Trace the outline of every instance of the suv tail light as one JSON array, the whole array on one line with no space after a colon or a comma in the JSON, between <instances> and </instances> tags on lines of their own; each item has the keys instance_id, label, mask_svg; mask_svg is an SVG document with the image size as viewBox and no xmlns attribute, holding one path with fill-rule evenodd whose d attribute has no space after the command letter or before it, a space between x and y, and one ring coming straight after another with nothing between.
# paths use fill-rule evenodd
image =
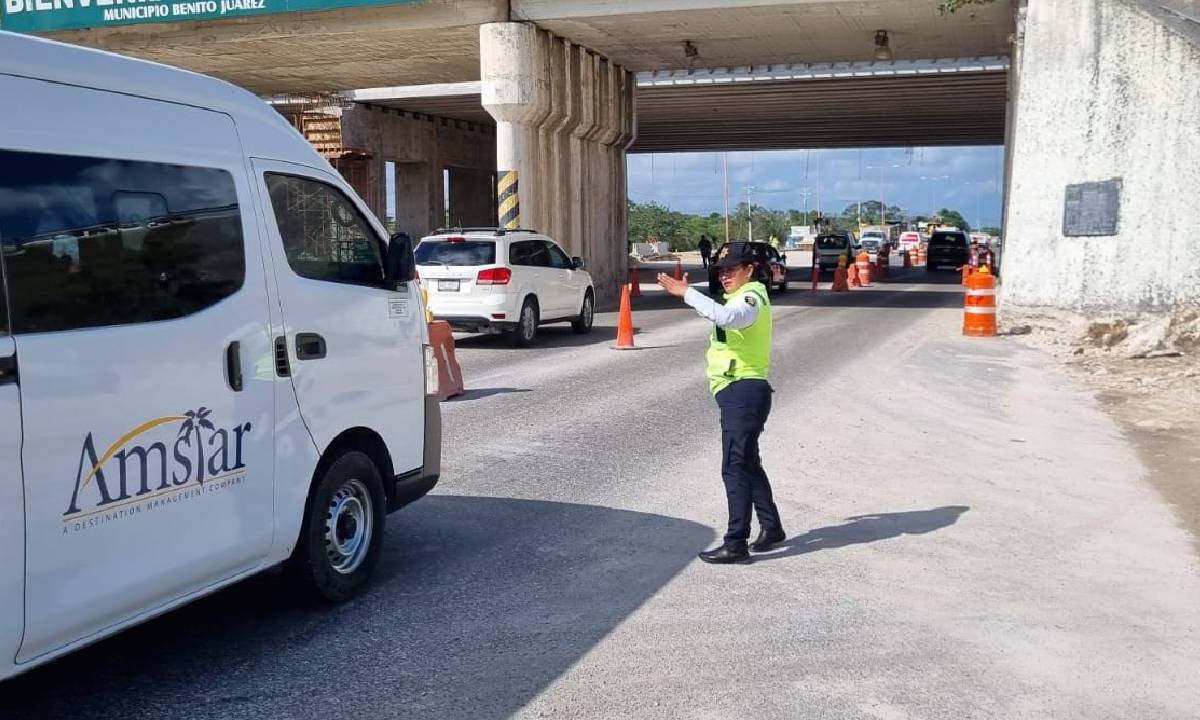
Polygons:
<instances>
[{"instance_id":1,"label":"suv tail light","mask_svg":"<svg viewBox=\"0 0 1200 720\"><path fill-rule=\"evenodd\" d=\"M478 274L477 279L477 285L506 285L510 282L512 275L511 269L504 267L482 269Z\"/></svg>"}]
</instances>

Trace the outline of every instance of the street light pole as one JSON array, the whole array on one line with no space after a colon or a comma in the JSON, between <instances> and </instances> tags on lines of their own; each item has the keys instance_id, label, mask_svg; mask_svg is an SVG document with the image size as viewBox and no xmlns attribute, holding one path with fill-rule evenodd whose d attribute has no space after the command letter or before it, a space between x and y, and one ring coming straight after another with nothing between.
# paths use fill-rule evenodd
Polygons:
<instances>
[{"instance_id":1,"label":"street light pole","mask_svg":"<svg viewBox=\"0 0 1200 720\"><path fill-rule=\"evenodd\" d=\"M729 203L728 163L727 152L723 154L724 180L724 195L725 217L725 243L727 244L730 240L730 226Z\"/></svg>"},{"instance_id":2,"label":"street light pole","mask_svg":"<svg viewBox=\"0 0 1200 720\"><path fill-rule=\"evenodd\" d=\"M756 188L753 186L744 187L747 197L748 225L748 241L753 242L753 223L752 200L751 192Z\"/></svg>"}]
</instances>

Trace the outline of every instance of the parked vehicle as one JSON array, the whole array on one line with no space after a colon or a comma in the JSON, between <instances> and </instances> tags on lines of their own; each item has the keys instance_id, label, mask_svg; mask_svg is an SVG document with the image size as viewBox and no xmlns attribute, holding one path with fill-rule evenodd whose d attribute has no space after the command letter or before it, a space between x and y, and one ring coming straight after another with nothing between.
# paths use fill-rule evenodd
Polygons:
<instances>
[{"instance_id":1,"label":"parked vehicle","mask_svg":"<svg viewBox=\"0 0 1200 720\"><path fill-rule=\"evenodd\" d=\"M827 270L837 268L840 257L845 257L847 266L854 261L854 242L851 234L847 231L835 231L818 235L816 242L816 249L817 257L821 270Z\"/></svg>"},{"instance_id":2,"label":"parked vehicle","mask_svg":"<svg viewBox=\"0 0 1200 720\"><path fill-rule=\"evenodd\" d=\"M788 280L786 260L786 254L782 254L767 242L750 242L749 244L754 252L756 260L756 279L767 287L769 292L775 291L784 292L788 287ZM736 244L747 244L744 240L721 245L713 256L714 263L710 265L708 272L709 296L718 298L723 291L714 262L727 254L729 247Z\"/></svg>"},{"instance_id":3,"label":"parked vehicle","mask_svg":"<svg viewBox=\"0 0 1200 720\"><path fill-rule=\"evenodd\" d=\"M924 241L924 237L921 233L914 231L905 231L900 234L899 239L899 250L916 252Z\"/></svg>"},{"instance_id":4,"label":"parked vehicle","mask_svg":"<svg viewBox=\"0 0 1200 720\"><path fill-rule=\"evenodd\" d=\"M0 231L5 269L0 296L0 562L0 679L22 672L254 574L279 565L307 594L324 601L341 601L364 589L381 555L386 514L427 493L441 472L436 359L428 345L409 239L389 236L343 179L283 117L251 94L218 80L156 64L9 33L0 33L0 97L9 108L0 137Z\"/></svg>"},{"instance_id":5,"label":"parked vehicle","mask_svg":"<svg viewBox=\"0 0 1200 720\"><path fill-rule=\"evenodd\" d=\"M436 320L445 320L458 331L508 333L517 346L526 347L534 342L540 325L558 322L570 322L576 333L590 333L594 317L595 295L592 279L580 257L570 258L552 238L529 230L506 231L498 227L439 230L422 240L416 250L416 263L422 286L428 292L429 308Z\"/></svg>"},{"instance_id":6,"label":"parked vehicle","mask_svg":"<svg viewBox=\"0 0 1200 720\"><path fill-rule=\"evenodd\" d=\"M956 230L952 231L935 231L929 240L926 271L933 271L940 267L950 266L956 268L968 263L970 254L969 242L967 234L961 231Z\"/></svg>"}]
</instances>

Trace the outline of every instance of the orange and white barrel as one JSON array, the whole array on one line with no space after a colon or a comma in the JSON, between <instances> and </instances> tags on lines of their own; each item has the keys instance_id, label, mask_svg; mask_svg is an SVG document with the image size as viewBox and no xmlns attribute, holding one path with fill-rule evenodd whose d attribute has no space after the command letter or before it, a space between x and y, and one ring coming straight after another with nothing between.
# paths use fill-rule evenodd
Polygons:
<instances>
[{"instance_id":1,"label":"orange and white barrel","mask_svg":"<svg viewBox=\"0 0 1200 720\"><path fill-rule=\"evenodd\" d=\"M855 263L857 267L859 281L864 286L871 284L871 265L869 253L864 251L857 254Z\"/></svg>"},{"instance_id":2,"label":"orange and white barrel","mask_svg":"<svg viewBox=\"0 0 1200 720\"><path fill-rule=\"evenodd\" d=\"M925 245L919 245L918 250L917 265L922 266L927 264L928 257L927 254L927 249Z\"/></svg>"},{"instance_id":3,"label":"orange and white barrel","mask_svg":"<svg viewBox=\"0 0 1200 720\"><path fill-rule=\"evenodd\" d=\"M996 310L996 280L986 266L967 277L964 306L963 335L973 337L991 337L997 335Z\"/></svg>"}]
</instances>

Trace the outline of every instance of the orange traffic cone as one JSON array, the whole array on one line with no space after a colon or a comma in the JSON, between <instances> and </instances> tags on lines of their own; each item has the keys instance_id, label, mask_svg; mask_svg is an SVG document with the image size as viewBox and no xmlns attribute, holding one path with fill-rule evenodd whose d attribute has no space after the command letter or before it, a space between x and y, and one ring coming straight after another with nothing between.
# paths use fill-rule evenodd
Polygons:
<instances>
[{"instance_id":1,"label":"orange traffic cone","mask_svg":"<svg viewBox=\"0 0 1200 720\"><path fill-rule=\"evenodd\" d=\"M814 263L812 270L812 276L811 280L812 284L812 291L815 292L819 291L820 275L821 271L819 263Z\"/></svg>"},{"instance_id":2,"label":"orange traffic cone","mask_svg":"<svg viewBox=\"0 0 1200 720\"><path fill-rule=\"evenodd\" d=\"M916 251L910 250L902 250L903 258L903 268L911 268L914 266L913 257Z\"/></svg>"},{"instance_id":3,"label":"orange traffic cone","mask_svg":"<svg viewBox=\"0 0 1200 720\"><path fill-rule=\"evenodd\" d=\"M674 273L674 280L683 280L683 270L681 260L677 259L675 268Z\"/></svg>"},{"instance_id":4,"label":"orange traffic cone","mask_svg":"<svg viewBox=\"0 0 1200 720\"><path fill-rule=\"evenodd\" d=\"M630 268L629 280L630 294L631 297L641 297L640 284L640 274L638 268Z\"/></svg>"},{"instance_id":5,"label":"orange traffic cone","mask_svg":"<svg viewBox=\"0 0 1200 720\"><path fill-rule=\"evenodd\" d=\"M966 286L968 280L972 273L969 264L965 264L959 268L962 273L961 282L963 286Z\"/></svg>"},{"instance_id":6,"label":"orange traffic cone","mask_svg":"<svg viewBox=\"0 0 1200 720\"><path fill-rule=\"evenodd\" d=\"M835 270L833 284L831 289L836 292L849 291L848 273L844 257L839 260L839 265Z\"/></svg>"},{"instance_id":7,"label":"orange traffic cone","mask_svg":"<svg viewBox=\"0 0 1200 720\"><path fill-rule=\"evenodd\" d=\"M635 349L630 294L630 289L628 285L623 285L620 305L616 344L613 348L620 350Z\"/></svg>"},{"instance_id":8,"label":"orange traffic cone","mask_svg":"<svg viewBox=\"0 0 1200 720\"><path fill-rule=\"evenodd\" d=\"M862 287L862 284L860 280L858 267L856 263L849 264L848 271L849 287Z\"/></svg>"}]
</instances>

